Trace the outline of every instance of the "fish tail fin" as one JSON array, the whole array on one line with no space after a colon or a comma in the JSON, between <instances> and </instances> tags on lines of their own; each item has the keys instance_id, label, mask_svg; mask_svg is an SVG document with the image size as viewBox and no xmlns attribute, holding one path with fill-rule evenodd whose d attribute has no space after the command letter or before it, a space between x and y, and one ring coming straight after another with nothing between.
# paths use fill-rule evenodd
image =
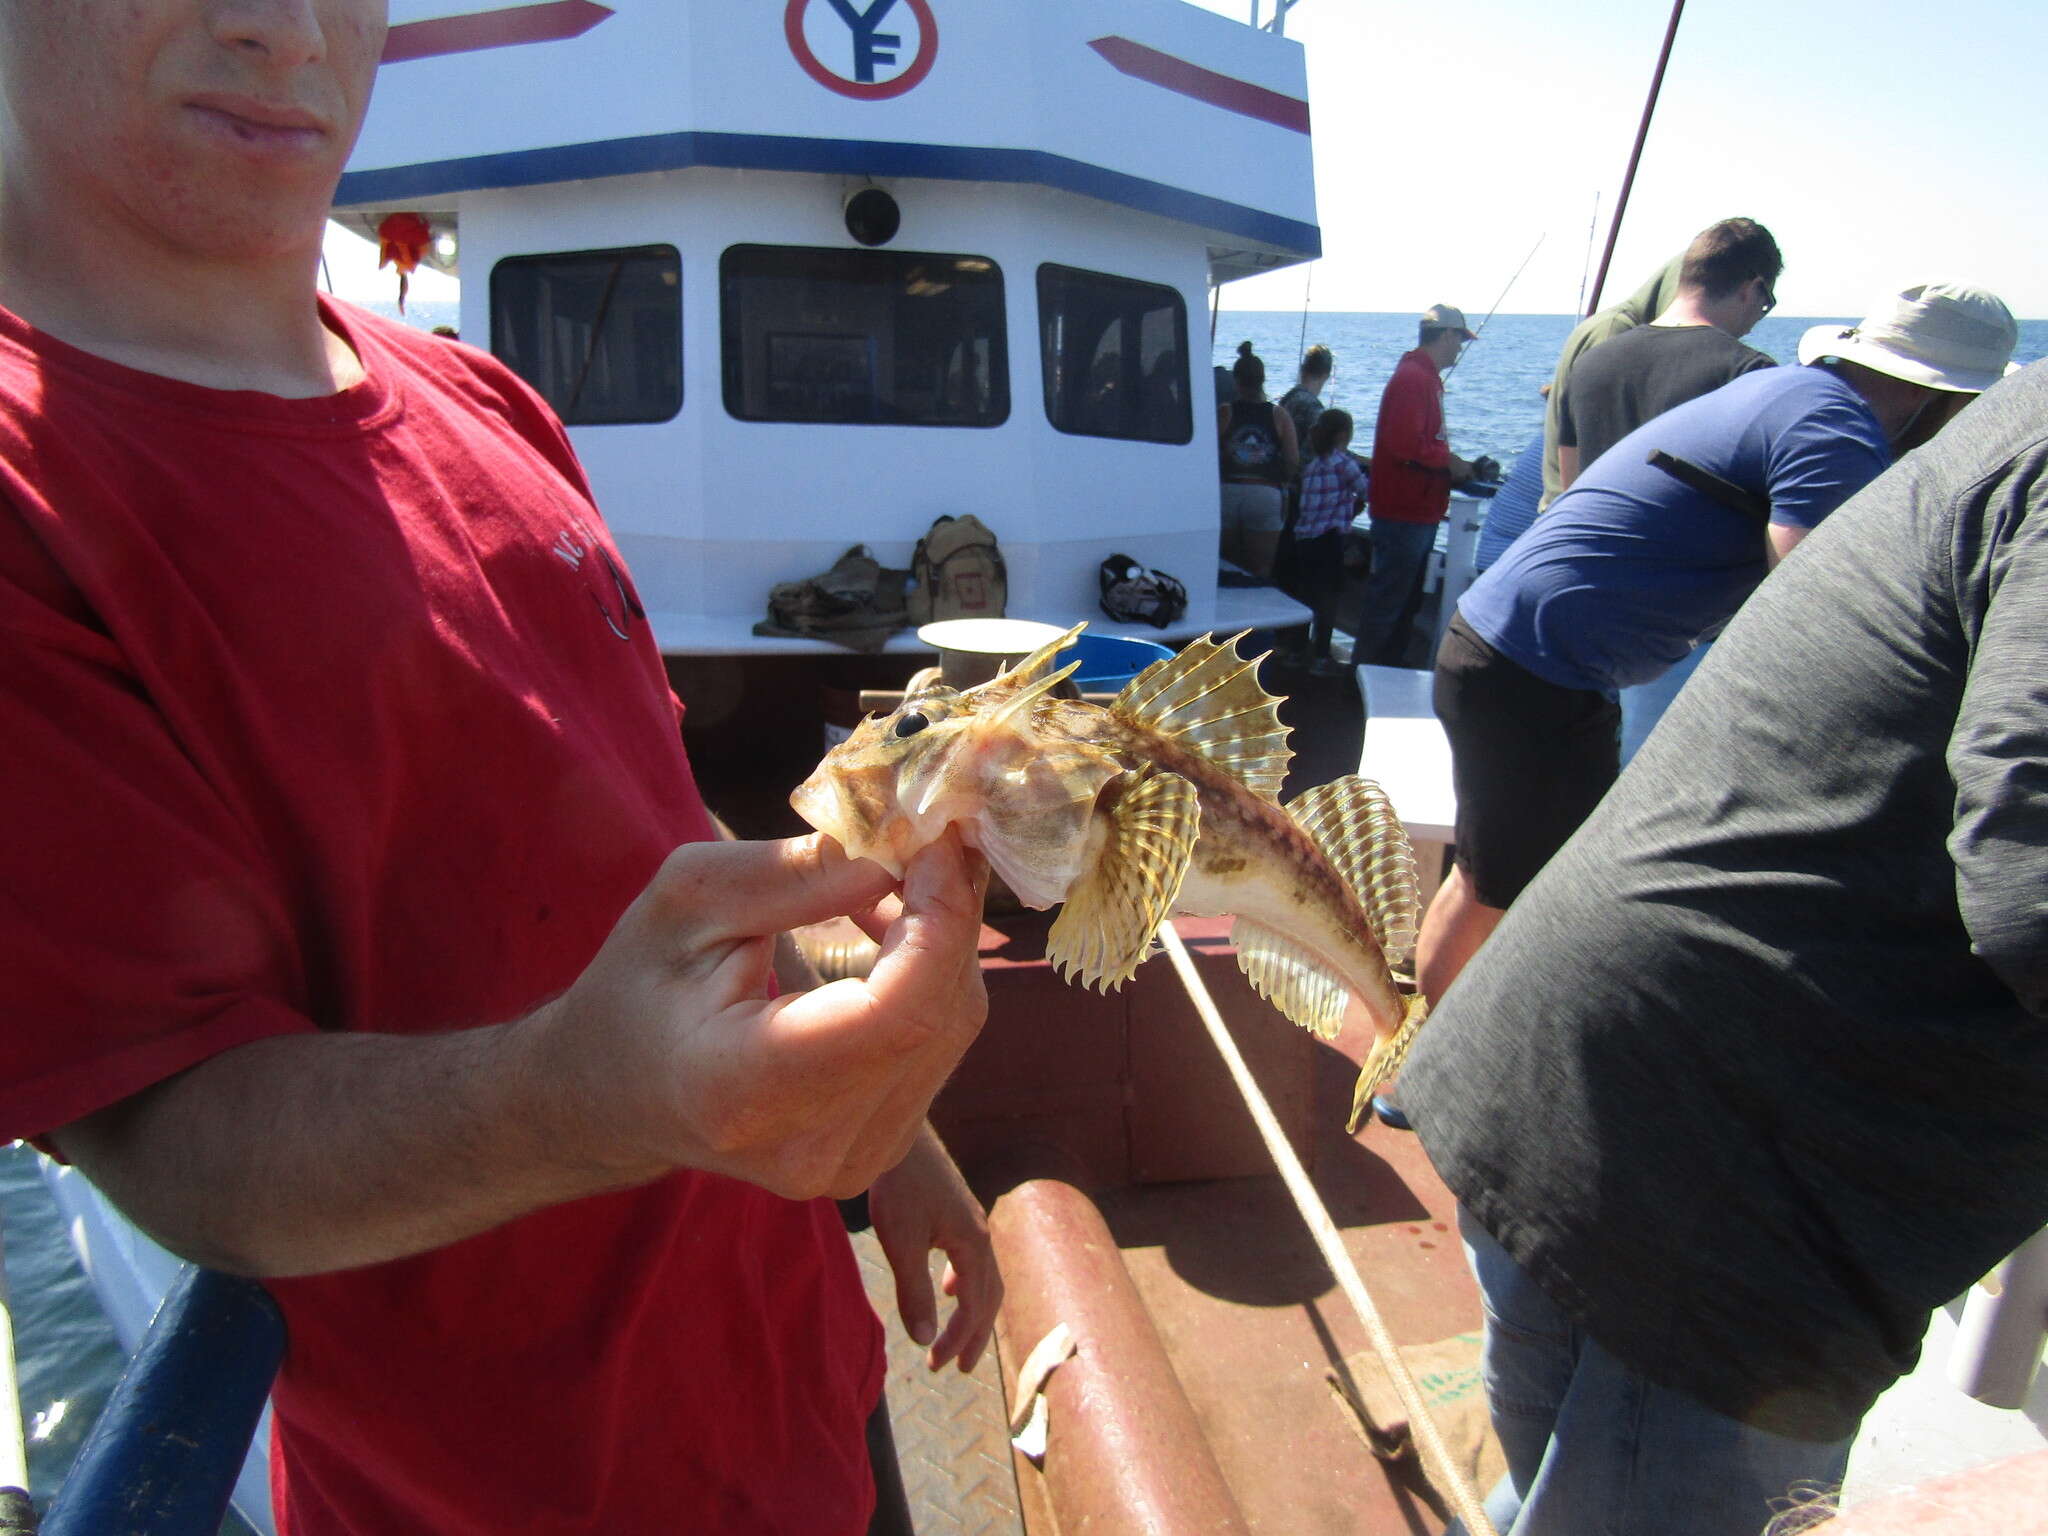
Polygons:
<instances>
[{"instance_id":1,"label":"fish tail fin","mask_svg":"<svg viewBox=\"0 0 2048 1536\"><path fill-rule=\"evenodd\" d=\"M1374 1097L1390 1078L1398 1072L1428 1012L1427 1000L1419 994L1410 997L1401 1025L1391 1037L1376 1037L1361 1069L1347 1126L1347 1132L1355 1133L1369 1110Z\"/></svg>"},{"instance_id":2,"label":"fish tail fin","mask_svg":"<svg viewBox=\"0 0 2048 1536\"><path fill-rule=\"evenodd\" d=\"M1377 784L1354 774L1310 789L1290 802L1285 808L1354 893L1367 918L1373 935L1388 966L1399 964L1413 950L1420 907L1415 858L1409 840L1388 796Z\"/></svg>"}]
</instances>

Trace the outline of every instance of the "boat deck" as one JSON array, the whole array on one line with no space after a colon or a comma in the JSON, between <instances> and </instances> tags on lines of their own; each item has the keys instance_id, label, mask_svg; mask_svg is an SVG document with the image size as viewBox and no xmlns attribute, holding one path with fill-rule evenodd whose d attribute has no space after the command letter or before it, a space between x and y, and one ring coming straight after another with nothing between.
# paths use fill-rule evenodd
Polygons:
<instances>
[{"instance_id":1,"label":"boat deck","mask_svg":"<svg viewBox=\"0 0 2048 1536\"><path fill-rule=\"evenodd\" d=\"M1440 1532L1447 1517L1410 1462L1387 1464L1374 1457L1325 1379L1367 1342L1276 1174L1158 1182L1127 1122L1113 1131L1077 1133L1094 1149L1123 1136L1124 1153L1090 1152L1098 1177L1086 1181L1248 1527L1270 1533ZM1413 1136L1372 1122L1354 1138L1342 1129L1369 1028L1356 1017L1331 1045L1282 1031L1306 1051L1306 1102L1296 1104L1311 1175L1397 1342L1422 1345L1478 1329L1479 1301L1456 1236L1451 1199ZM892 1414L919 1531L1058 1532L1043 1475L1007 1450L1002 1394L988 1364L971 1379L928 1379L894 1316L886 1275L868 1255L870 1288L890 1325ZM1070 1096L1084 1122L1092 1105L1149 1091L1143 1055L1163 1048L1214 1058L1197 1025L1159 1035L1134 1021L1105 1053L1118 1061L1113 1082L1087 1083L1086 1047L1052 1037L1100 1040L1090 1009L1103 1000L1047 982L1028 933L990 933L992 1023L980 1047L1002 1053L979 1067L981 1084L1018 1092L1019 1075L1034 1076L1030 1093ZM759 742L787 736L752 714L751 701L807 695L793 674L761 676L771 662L750 660L713 690L690 690L704 663L678 663L680 690L698 722L700 700L728 689L749 697L752 776L733 780L718 772L728 727L699 725L691 745L711 803L749 835L797 831L782 796L815 760L817 746L803 745L784 773L760 773ZM1296 730L1288 793L1356 770L1364 716L1354 680L1282 672L1267 682L1292 691L1282 714ZM888 686L906 658L842 660L864 686ZM955 1142L966 1170L993 1195L989 1145ZM1045 1041L1036 1062L1017 1056L1018 1037ZM1061 1020L1046 1018L1047 986L1059 988ZM977 1092L973 1053L955 1086ZM1006 1460L1015 1481L992 1475L992 1460ZM1197 948L1220 950L1220 931ZM1004 1380L1020 1362L1003 1358Z\"/></svg>"}]
</instances>

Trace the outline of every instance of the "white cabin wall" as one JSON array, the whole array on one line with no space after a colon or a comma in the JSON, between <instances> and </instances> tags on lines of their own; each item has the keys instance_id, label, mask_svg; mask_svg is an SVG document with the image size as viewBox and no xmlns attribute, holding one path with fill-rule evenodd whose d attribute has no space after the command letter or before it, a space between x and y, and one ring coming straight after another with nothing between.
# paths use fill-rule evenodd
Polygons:
<instances>
[{"instance_id":1,"label":"white cabin wall","mask_svg":"<svg viewBox=\"0 0 2048 1536\"><path fill-rule=\"evenodd\" d=\"M1064 617L1093 610L1097 563L1117 552L1177 574L1189 587L1191 613L1211 611L1219 502L1207 358L1206 247L1186 226L1050 189L968 182L882 180L902 206L903 228L888 248L988 256L1005 277L1011 413L991 429L756 423L731 418L722 404L718 270L721 251L736 242L847 247L841 201L861 178L702 168L462 196L463 335L488 339L490 269L505 256L666 242L682 252L684 408L671 423L573 428L571 435L650 611L750 621L763 613L770 585L818 572L854 543L866 542L885 563L907 566L914 542L938 515L973 512L998 532L1010 566L1012 615ZM1194 440L1183 447L1080 437L1055 432L1045 416L1038 345L1036 268L1047 260L1175 287L1186 305Z\"/></svg>"}]
</instances>

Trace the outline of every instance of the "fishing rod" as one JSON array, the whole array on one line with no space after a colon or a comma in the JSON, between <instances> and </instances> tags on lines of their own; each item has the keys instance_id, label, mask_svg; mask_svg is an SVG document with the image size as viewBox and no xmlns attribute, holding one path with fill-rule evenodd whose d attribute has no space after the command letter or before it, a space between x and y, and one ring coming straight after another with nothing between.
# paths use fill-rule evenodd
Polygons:
<instances>
[{"instance_id":1,"label":"fishing rod","mask_svg":"<svg viewBox=\"0 0 2048 1536\"><path fill-rule=\"evenodd\" d=\"M1547 237L1547 231L1542 233L1504 286L1492 307L1472 335L1472 342L1477 341L1513 286ZM1465 354L1461 351L1458 357L1444 373L1443 378L1446 384Z\"/></svg>"},{"instance_id":2,"label":"fishing rod","mask_svg":"<svg viewBox=\"0 0 2048 1536\"><path fill-rule=\"evenodd\" d=\"M1310 262L1307 266L1305 274L1301 332L1297 348L1297 356L1305 355L1305 342L1314 263Z\"/></svg>"},{"instance_id":3,"label":"fishing rod","mask_svg":"<svg viewBox=\"0 0 2048 1536\"><path fill-rule=\"evenodd\" d=\"M1675 0L1630 156L1600 264L1584 314L1589 317L1597 308L1657 101L1684 6L1685 0Z\"/></svg>"},{"instance_id":4,"label":"fishing rod","mask_svg":"<svg viewBox=\"0 0 2048 1536\"><path fill-rule=\"evenodd\" d=\"M1592 255L1598 230L1598 209L1601 196L1600 191L1596 188L1592 214L1589 220L1588 234L1584 259L1582 263L1581 283L1576 304L1576 313L1583 315L1587 313L1585 307L1586 283L1590 272Z\"/></svg>"}]
</instances>

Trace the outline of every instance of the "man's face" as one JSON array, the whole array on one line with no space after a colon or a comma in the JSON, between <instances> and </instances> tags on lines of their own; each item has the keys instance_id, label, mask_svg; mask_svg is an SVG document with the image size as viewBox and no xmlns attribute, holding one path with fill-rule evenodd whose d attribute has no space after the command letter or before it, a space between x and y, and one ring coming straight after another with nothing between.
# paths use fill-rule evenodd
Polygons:
<instances>
[{"instance_id":1,"label":"man's face","mask_svg":"<svg viewBox=\"0 0 2048 1536\"><path fill-rule=\"evenodd\" d=\"M1772 281L1758 277L1750 280L1743 290L1744 308L1744 320L1741 330L1734 333L1738 338L1746 335L1767 315L1775 308L1776 300Z\"/></svg>"},{"instance_id":2,"label":"man's face","mask_svg":"<svg viewBox=\"0 0 2048 1536\"><path fill-rule=\"evenodd\" d=\"M117 231L196 256L255 256L317 244L334 185L354 142L384 40L386 0L0 0L0 87L9 174L28 177L47 206L91 231Z\"/></svg>"}]
</instances>

